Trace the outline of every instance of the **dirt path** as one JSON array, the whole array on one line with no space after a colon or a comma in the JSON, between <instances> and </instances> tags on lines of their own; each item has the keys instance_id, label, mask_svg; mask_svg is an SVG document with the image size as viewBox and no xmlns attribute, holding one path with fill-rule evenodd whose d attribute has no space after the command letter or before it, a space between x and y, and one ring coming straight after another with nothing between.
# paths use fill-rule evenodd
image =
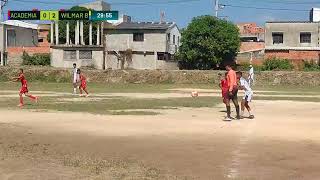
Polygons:
<instances>
[{"instance_id":1,"label":"dirt path","mask_svg":"<svg viewBox=\"0 0 320 180\"><path fill-rule=\"evenodd\" d=\"M157 99L180 98L185 98L191 96L192 89L171 89L172 92L166 93L94 93L90 95L98 100L104 99L109 97L124 97L129 98L150 99ZM254 97L267 97L296 98L320 98L320 95L314 94L307 95L293 94L287 94L281 91L275 93L275 91L255 91ZM61 97L70 96L73 94L68 93L64 93L45 91L33 91L32 93L41 97ZM218 90L213 90L195 89L199 93L199 97L221 97L221 92ZM18 96L16 91L0 91L0 98L13 98ZM243 96L245 92L240 91L238 96ZM93 99L87 99L90 101Z\"/></svg>"},{"instance_id":2,"label":"dirt path","mask_svg":"<svg viewBox=\"0 0 320 180\"><path fill-rule=\"evenodd\" d=\"M163 115L153 116L106 116L76 113L37 113L33 112L0 110L0 179L106 179L184 179L244 179L291 179L318 179L320 166L320 133L318 129L320 122L316 117L320 116L319 103L314 103L282 101L255 101L254 105L256 117L254 121L246 119L240 121L226 122L221 121L224 113L219 111L224 110L223 106L212 108L169 110L163 111Z\"/></svg>"}]
</instances>

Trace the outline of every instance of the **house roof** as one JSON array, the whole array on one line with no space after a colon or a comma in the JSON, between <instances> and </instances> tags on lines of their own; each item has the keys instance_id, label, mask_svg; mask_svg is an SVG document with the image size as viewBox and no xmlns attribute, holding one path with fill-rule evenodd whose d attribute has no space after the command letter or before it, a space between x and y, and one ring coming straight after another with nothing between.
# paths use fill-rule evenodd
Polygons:
<instances>
[{"instance_id":1,"label":"house roof","mask_svg":"<svg viewBox=\"0 0 320 180\"><path fill-rule=\"evenodd\" d=\"M268 21L265 23L317 23L319 22L305 21Z\"/></svg>"},{"instance_id":2,"label":"house roof","mask_svg":"<svg viewBox=\"0 0 320 180\"><path fill-rule=\"evenodd\" d=\"M265 43L263 42L242 42L240 48L240 52L238 53L252 52L262 50L265 48Z\"/></svg>"},{"instance_id":3,"label":"house roof","mask_svg":"<svg viewBox=\"0 0 320 180\"><path fill-rule=\"evenodd\" d=\"M124 22L119 24L113 27L116 29L127 30L162 30L166 30L176 25L175 23L171 22L162 23L156 22Z\"/></svg>"},{"instance_id":4,"label":"house roof","mask_svg":"<svg viewBox=\"0 0 320 180\"><path fill-rule=\"evenodd\" d=\"M36 24L28 23L23 21L15 20L8 20L1 23L2 24L13 26L25 28L32 29L38 29L38 25Z\"/></svg>"}]
</instances>

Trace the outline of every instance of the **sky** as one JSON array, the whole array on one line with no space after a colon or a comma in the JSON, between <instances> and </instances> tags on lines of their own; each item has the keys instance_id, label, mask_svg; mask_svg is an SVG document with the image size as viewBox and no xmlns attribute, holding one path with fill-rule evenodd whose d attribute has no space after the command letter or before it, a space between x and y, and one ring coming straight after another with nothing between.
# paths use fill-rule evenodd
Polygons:
<instances>
[{"instance_id":1,"label":"sky","mask_svg":"<svg viewBox=\"0 0 320 180\"><path fill-rule=\"evenodd\" d=\"M219 10L219 16L235 23L248 22L255 22L262 26L263 26L266 21L287 20L309 20L309 10L313 7L320 7L320 0L219 0L219 4L221 4L223 8ZM180 28L186 27L193 17L204 15L214 15L214 0L134 0L105 0L105 2L110 3L112 10L118 10L122 14L126 14L131 16L133 21L151 21L158 22L160 19L160 12L165 11L165 21L176 22ZM42 10L51 10L68 9L68 8L78 4L92 2L96 0L8 0L8 4L4 9L5 18L8 10L31 10L35 8Z\"/></svg>"}]
</instances>

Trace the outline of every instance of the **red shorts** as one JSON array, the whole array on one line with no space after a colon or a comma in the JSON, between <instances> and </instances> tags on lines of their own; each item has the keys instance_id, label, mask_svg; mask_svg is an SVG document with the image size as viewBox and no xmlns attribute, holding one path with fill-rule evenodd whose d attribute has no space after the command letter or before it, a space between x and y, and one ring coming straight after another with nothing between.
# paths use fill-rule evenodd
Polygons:
<instances>
[{"instance_id":1,"label":"red shorts","mask_svg":"<svg viewBox=\"0 0 320 180\"><path fill-rule=\"evenodd\" d=\"M28 93L28 88L26 87L21 87L20 92L22 94Z\"/></svg>"},{"instance_id":2,"label":"red shorts","mask_svg":"<svg viewBox=\"0 0 320 180\"><path fill-rule=\"evenodd\" d=\"M85 89L86 89L87 85L88 84L84 81L82 81L80 87L80 88Z\"/></svg>"},{"instance_id":3,"label":"red shorts","mask_svg":"<svg viewBox=\"0 0 320 180\"><path fill-rule=\"evenodd\" d=\"M226 102L227 101L229 97L228 96L228 91L222 91L222 95L223 101L225 104Z\"/></svg>"}]
</instances>

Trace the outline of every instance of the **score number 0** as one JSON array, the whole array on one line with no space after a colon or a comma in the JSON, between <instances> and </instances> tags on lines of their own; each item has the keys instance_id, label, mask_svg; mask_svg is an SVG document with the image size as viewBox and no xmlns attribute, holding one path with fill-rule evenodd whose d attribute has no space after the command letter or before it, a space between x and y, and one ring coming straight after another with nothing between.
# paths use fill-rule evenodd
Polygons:
<instances>
[{"instance_id":1,"label":"score number 0","mask_svg":"<svg viewBox=\"0 0 320 180\"><path fill-rule=\"evenodd\" d=\"M59 12L57 11L40 11L40 20L59 20Z\"/></svg>"}]
</instances>

